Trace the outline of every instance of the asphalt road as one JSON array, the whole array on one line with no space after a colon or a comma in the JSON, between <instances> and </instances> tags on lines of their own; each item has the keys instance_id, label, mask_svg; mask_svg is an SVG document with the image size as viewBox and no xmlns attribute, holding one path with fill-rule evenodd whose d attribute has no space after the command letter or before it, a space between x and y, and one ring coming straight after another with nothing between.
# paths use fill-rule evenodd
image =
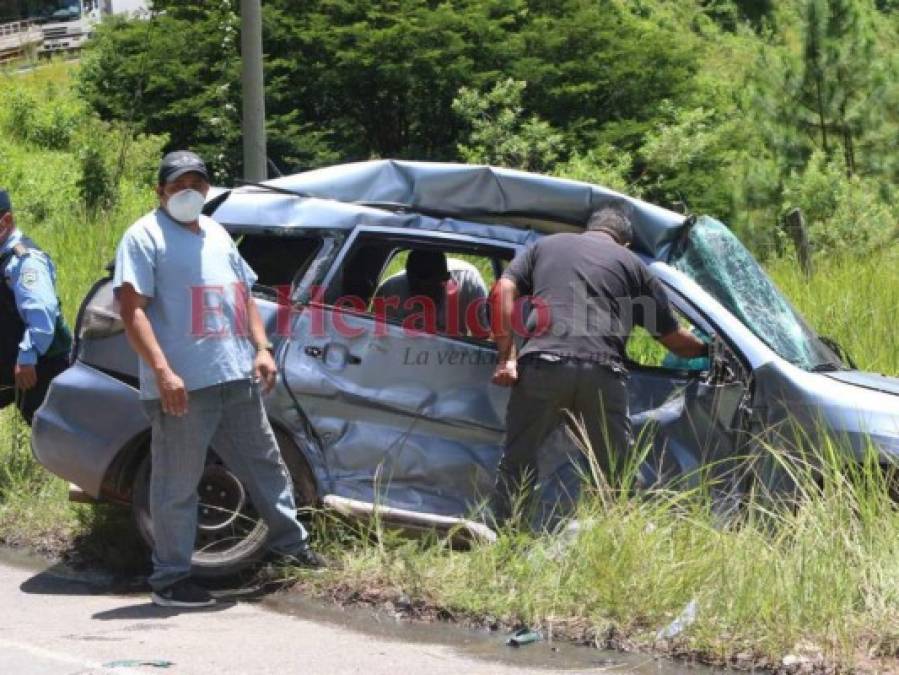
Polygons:
<instances>
[{"instance_id":1,"label":"asphalt road","mask_svg":"<svg viewBox=\"0 0 899 675\"><path fill-rule=\"evenodd\" d=\"M33 564L6 561L0 565L0 673L20 675L114 673L198 674L267 673L340 674L344 673L437 675L466 673L533 674L590 672L671 673L680 670L644 659L639 662L612 662L600 652L583 648L552 649L545 644L513 650L502 645L501 636L478 637L468 644L457 636L441 640L436 635L375 633L359 631L359 615L347 614L345 621L291 600L292 592L261 602L228 602L212 611L179 611L153 607L145 593L113 592L58 565L36 570ZM466 633L456 628L430 628L438 631ZM543 661L543 668L529 665Z\"/></svg>"}]
</instances>

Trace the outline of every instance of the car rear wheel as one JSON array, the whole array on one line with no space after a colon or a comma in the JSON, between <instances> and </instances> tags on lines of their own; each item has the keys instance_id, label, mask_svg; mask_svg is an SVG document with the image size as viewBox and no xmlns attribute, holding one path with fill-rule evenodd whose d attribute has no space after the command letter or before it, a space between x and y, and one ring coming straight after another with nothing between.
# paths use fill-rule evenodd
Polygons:
<instances>
[{"instance_id":1,"label":"car rear wheel","mask_svg":"<svg viewBox=\"0 0 899 675\"><path fill-rule=\"evenodd\" d=\"M192 574L197 577L209 579L233 576L262 559L266 552L267 527L257 511L244 485L216 454L211 447L207 454L205 469L198 485L199 500L195 549L192 556ZM135 475L132 496L132 511L139 535L149 548L153 548L153 524L149 506L149 491L151 467L149 448ZM314 484L310 470L302 458L291 454L294 449L288 438L279 432L275 434L282 452L290 448L284 458L292 476L298 509L312 506L316 499Z\"/></svg>"}]
</instances>

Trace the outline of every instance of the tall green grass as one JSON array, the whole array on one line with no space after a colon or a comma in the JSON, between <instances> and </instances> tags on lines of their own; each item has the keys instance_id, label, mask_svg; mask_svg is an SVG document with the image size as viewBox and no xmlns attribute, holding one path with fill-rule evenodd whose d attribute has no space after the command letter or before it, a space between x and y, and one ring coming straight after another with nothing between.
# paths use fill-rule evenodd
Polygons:
<instances>
[{"instance_id":1,"label":"tall green grass","mask_svg":"<svg viewBox=\"0 0 899 675\"><path fill-rule=\"evenodd\" d=\"M330 594L341 588L348 599L360 592L384 600L405 597L458 617L492 617L506 624L537 626L559 637L587 638L601 644L626 645L694 654L711 663L776 666L789 654L846 670L880 660L884 669L899 667L899 511L889 495L886 478L875 461L848 463L836 445L831 442L797 457L766 447L799 486L787 499L756 490L729 519L720 518L707 483L692 490L657 490L639 499L592 490L575 515L580 529L540 535L505 530L494 545L482 545L468 551L452 551L440 540L409 541L379 530L378 522L362 526L327 552L340 563L323 575L297 572L307 586ZM697 618L670 640L658 634L694 602Z\"/></svg>"},{"instance_id":2,"label":"tall green grass","mask_svg":"<svg viewBox=\"0 0 899 675\"><path fill-rule=\"evenodd\" d=\"M899 376L899 336L896 329L896 312L899 307L899 241L890 247L870 257L862 258L850 254L835 258L817 258L814 276L807 280L795 262L787 260L774 261L768 265L768 271L781 289L820 334L836 339L850 354L860 369Z\"/></svg>"},{"instance_id":3,"label":"tall green grass","mask_svg":"<svg viewBox=\"0 0 899 675\"><path fill-rule=\"evenodd\" d=\"M114 255L115 246L123 230L154 203L152 186L160 139L133 138L122 128L103 124L83 108L75 94L71 74L75 66L65 63L54 63L27 74L0 71L0 88L4 93L4 103L0 108L0 130L3 140L0 162L0 185L10 192L18 225L52 256L58 269L58 290L66 317L72 322L83 295ZM85 204L83 184L98 185L114 183L110 188L117 198L111 208L90 208ZM91 170L85 160L86 154L100 152L100 163Z\"/></svg>"}]
</instances>

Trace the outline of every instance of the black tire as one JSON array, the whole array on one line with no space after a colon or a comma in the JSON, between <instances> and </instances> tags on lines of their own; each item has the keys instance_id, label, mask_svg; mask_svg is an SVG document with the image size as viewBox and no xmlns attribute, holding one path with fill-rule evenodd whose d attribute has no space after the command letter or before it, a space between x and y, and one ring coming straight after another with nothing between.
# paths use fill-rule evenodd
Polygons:
<instances>
[{"instance_id":1,"label":"black tire","mask_svg":"<svg viewBox=\"0 0 899 675\"><path fill-rule=\"evenodd\" d=\"M192 558L192 576L203 579L218 579L234 576L261 560L266 554L267 526L259 516L241 481L231 472L211 448L207 454L206 469L198 487L200 499L196 546ZM276 438L293 481L298 510L314 505L317 499L314 479L307 463L286 434L276 431ZM132 513L138 533L149 549L153 548L153 528L149 505L149 487L151 467L151 456L148 448L135 474L132 495Z\"/></svg>"}]
</instances>

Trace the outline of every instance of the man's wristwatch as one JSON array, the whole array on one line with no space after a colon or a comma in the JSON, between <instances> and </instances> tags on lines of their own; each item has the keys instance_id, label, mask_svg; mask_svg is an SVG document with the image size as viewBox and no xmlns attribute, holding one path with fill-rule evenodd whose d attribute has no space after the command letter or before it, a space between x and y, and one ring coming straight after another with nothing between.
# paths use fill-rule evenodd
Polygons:
<instances>
[{"instance_id":1,"label":"man's wristwatch","mask_svg":"<svg viewBox=\"0 0 899 675\"><path fill-rule=\"evenodd\" d=\"M257 354L263 350L267 350L270 352L274 352L274 346L269 340L263 343L259 343L255 345L256 351Z\"/></svg>"}]
</instances>

